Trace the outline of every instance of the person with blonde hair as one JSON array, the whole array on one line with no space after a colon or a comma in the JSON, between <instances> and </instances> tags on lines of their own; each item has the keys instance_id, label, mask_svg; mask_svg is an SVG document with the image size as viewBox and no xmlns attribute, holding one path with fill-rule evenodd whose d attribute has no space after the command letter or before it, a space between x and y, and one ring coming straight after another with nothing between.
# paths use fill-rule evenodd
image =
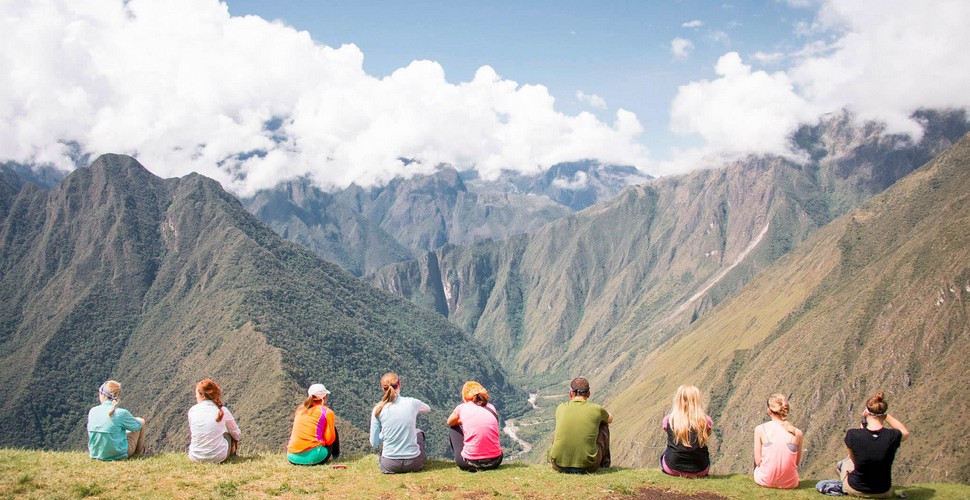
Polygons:
<instances>
[{"instance_id":1,"label":"person with blonde hair","mask_svg":"<svg viewBox=\"0 0 970 500\"><path fill-rule=\"evenodd\" d=\"M910 433L902 422L888 414L888 406L883 392L876 392L866 403L862 416L861 427L847 430L844 441L847 447L849 456L838 463L836 468L840 475L843 492L855 496L875 498L889 498L894 496L894 490L892 486L892 467L896 452L900 446L901 442L907 439Z\"/></svg>"},{"instance_id":2,"label":"person with blonde hair","mask_svg":"<svg viewBox=\"0 0 970 500\"><path fill-rule=\"evenodd\" d=\"M307 389L307 398L299 405L295 411L291 435L287 444L287 460L294 465L318 465L339 457L339 439L335 425L335 414L327 405L331 393L323 384L315 383Z\"/></svg>"},{"instance_id":3,"label":"person with blonde hair","mask_svg":"<svg viewBox=\"0 0 970 500\"><path fill-rule=\"evenodd\" d=\"M396 373L389 372L383 375L380 381L380 385L383 392L381 400L373 409L370 421L370 444L375 448L384 444L379 462L380 472L387 474L413 472L423 469L426 461L425 440L424 432L416 427L417 415L430 412L430 406L415 398L401 396L401 381Z\"/></svg>"},{"instance_id":4,"label":"person with blonde hair","mask_svg":"<svg viewBox=\"0 0 970 500\"><path fill-rule=\"evenodd\" d=\"M121 395L121 384L113 380L108 380L99 387L98 394L100 405L91 408L88 415L87 428L89 439L88 446L90 457L98 460L109 461L120 460L139 455L144 452L143 437L143 427L145 422L143 418L135 417L126 409L118 407Z\"/></svg>"},{"instance_id":5,"label":"person with blonde hair","mask_svg":"<svg viewBox=\"0 0 970 500\"><path fill-rule=\"evenodd\" d=\"M501 465L503 457L499 434L499 416L494 406L490 403L488 391L478 382L470 381L465 383L462 389L462 396L464 403L457 406L447 420L450 430L449 434L451 447L455 457L456 464L460 469L471 472L495 469Z\"/></svg>"},{"instance_id":6,"label":"person with blonde hair","mask_svg":"<svg viewBox=\"0 0 970 500\"><path fill-rule=\"evenodd\" d=\"M710 460L707 444L713 429L713 422L703 409L700 390L696 386L682 385L678 389L673 399L670 413L663 418L662 427L667 435L667 445L660 457L661 468L665 474L689 478L705 477L709 474Z\"/></svg>"},{"instance_id":7,"label":"person with blonde hair","mask_svg":"<svg viewBox=\"0 0 970 500\"><path fill-rule=\"evenodd\" d=\"M784 489L796 488L799 484L798 467L801 459L803 432L787 421L790 410L788 399L782 394L772 394L767 401L767 411L771 420L756 427L754 433L754 461L755 467L753 475L756 483L765 487Z\"/></svg>"},{"instance_id":8,"label":"person with blonde hair","mask_svg":"<svg viewBox=\"0 0 970 500\"><path fill-rule=\"evenodd\" d=\"M188 453L189 460L196 462L220 463L232 456L236 455L241 436L240 430L231 412L222 404L222 389L212 380L207 378L198 382L195 387L196 404L190 408L187 414L191 437Z\"/></svg>"}]
</instances>

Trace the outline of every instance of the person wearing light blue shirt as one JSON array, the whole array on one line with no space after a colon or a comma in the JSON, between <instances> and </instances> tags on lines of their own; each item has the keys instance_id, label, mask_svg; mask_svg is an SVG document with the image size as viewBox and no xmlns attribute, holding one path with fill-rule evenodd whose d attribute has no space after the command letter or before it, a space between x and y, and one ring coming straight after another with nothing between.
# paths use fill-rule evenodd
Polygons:
<instances>
[{"instance_id":1,"label":"person wearing light blue shirt","mask_svg":"<svg viewBox=\"0 0 970 500\"><path fill-rule=\"evenodd\" d=\"M381 472L387 474L419 471L424 468L426 457L424 432L416 427L417 414L429 413L430 407L418 399L400 396L401 384L396 373L386 373L381 380L381 386L385 394L372 412L370 426L370 442L373 447L384 445L379 462Z\"/></svg>"},{"instance_id":2,"label":"person wearing light blue shirt","mask_svg":"<svg viewBox=\"0 0 970 500\"><path fill-rule=\"evenodd\" d=\"M90 457L98 460L111 461L124 459L141 454L144 450L142 435L144 419L135 417L126 409L118 408L121 392L121 384L110 379L99 388L99 395L100 405L90 409L88 416L87 429L89 436L88 446Z\"/></svg>"}]
</instances>

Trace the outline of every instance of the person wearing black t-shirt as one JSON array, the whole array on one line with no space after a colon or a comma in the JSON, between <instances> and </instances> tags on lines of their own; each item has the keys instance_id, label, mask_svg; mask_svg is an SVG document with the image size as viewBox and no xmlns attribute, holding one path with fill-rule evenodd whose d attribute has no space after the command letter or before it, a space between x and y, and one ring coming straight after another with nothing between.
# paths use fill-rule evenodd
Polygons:
<instances>
[{"instance_id":1,"label":"person wearing black t-shirt","mask_svg":"<svg viewBox=\"0 0 970 500\"><path fill-rule=\"evenodd\" d=\"M850 455L835 466L840 473L843 491L851 495L874 498L888 498L894 495L891 472L896 452L902 441L908 438L909 432L903 423L887 413L888 407L882 392L878 392L867 400L860 428L847 430L844 441Z\"/></svg>"}]
</instances>

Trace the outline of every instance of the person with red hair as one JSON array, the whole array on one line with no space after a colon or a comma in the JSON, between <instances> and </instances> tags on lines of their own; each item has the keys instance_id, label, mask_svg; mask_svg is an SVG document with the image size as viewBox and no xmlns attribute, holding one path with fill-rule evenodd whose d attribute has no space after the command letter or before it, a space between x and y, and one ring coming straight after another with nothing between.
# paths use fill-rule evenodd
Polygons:
<instances>
[{"instance_id":1,"label":"person with red hair","mask_svg":"<svg viewBox=\"0 0 970 500\"><path fill-rule=\"evenodd\" d=\"M460 469L471 472L494 469L501 465L503 457L499 436L499 417L494 406L488 402L489 394L482 385L474 381L464 383L462 392L463 403L457 406L447 420L450 430L449 434L451 449L454 454L456 464Z\"/></svg>"},{"instance_id":2,"label":"person with red hair","mask_svg":"<svg viewBox=\"0 0 970 500\"><path fill-rule=\"evenodd\" d=\"M189 460L196 462L221 463L230 457L236 455L241 437L241 432L231 412L223 405L221 388L212 379L202 379L195 387L196 404L190 408L187 415L191 434L191 440L188 452Z\"/></svg>"}]
</instances>

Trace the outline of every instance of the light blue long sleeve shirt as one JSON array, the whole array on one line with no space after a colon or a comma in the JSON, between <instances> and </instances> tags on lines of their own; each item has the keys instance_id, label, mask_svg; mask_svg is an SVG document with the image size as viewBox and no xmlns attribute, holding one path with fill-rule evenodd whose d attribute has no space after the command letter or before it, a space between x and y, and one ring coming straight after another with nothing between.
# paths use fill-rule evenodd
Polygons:
<instances>
[{"instance_id":1,"label":"light blue long sleeve shirt","mask_svg":"<svg viewBox=\"0 0 970 500\"><path fill-rule=\"evenodd\" d=\"M128 458L128 445L126 431L134 431L141 430L142 425L129 411L122 408L117 408L112 416L107 415L112 407L112 403L108 401L98 406L91 408L88 415L87 428L89 439L88 447L91 458L108 461Z\"/></svg>"},{"instance_id":2,"label":"light blue long sleeve shirt","mask_svg":"<svg viewBox=\"0 0 970 500\"><path fill-rule=\"evenodd\" d=\"M370 443L374 448L383 444L382 457L396 459L408 459L417 457L421 452L417 443L417 430L416 423L417 415L430 412L430 406L415 398L403 397L399 395L393 403L384 406L379 417L374 417L372 412L370 427Z\"/></svg>"}]
</instances>

